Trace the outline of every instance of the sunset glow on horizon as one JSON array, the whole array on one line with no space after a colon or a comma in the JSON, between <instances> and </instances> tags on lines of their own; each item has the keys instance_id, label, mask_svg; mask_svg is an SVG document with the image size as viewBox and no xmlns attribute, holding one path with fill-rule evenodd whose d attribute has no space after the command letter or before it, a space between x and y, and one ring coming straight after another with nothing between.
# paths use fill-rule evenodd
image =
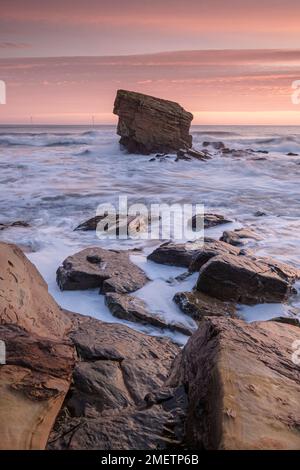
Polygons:
<instances>
[{"instance_id":1,"label":"sunset glow on horizon","mask_svg":"<svg viewBox=\"0 0 300 470\"><path fill-rule=\"evenodd\" d=\"M5 81L7 88L7 104L0 107L0 124L27 124L32 121L37 124L90 124L93 115L96 124L115 123L116 119L112 114L113 102L117 89L124 88L179 102L183 106L194 114L193 124L249 124L300 125L300 107L292 103L292 83L300 79L300 33L298 24L300 2L292 0L284 2L265 0L247 2L213 0L209 2L190 0L184 3L174 0L145 2L131 1L54 1L46 5L34 0L26 1L26 9L20 0L1 0L0 39L0 79Z\"/></svg>"}]
</instances>

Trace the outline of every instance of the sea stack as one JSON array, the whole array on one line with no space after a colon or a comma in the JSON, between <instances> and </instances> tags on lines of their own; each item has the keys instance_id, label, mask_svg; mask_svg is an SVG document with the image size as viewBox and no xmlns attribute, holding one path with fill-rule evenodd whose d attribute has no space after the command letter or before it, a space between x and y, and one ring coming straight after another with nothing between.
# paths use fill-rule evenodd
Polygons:
<instances>
[{"instance_id":1,"label":"sea stack","mask_svg":"<svg viewBox=\"0 0 300 470\"><path fill-rule=\"evenodd\" d=\"M121 137L120 144L126 148L129 153L133 153L148 154L158 152L175 152L181 149L188 149L192 147L192 137L189 133L191 122L194 116L185 110L178 103L135 92L124 90L118 90L114 105L113 113L119 116L117 132Z\"/></svg>"}]
</instances>

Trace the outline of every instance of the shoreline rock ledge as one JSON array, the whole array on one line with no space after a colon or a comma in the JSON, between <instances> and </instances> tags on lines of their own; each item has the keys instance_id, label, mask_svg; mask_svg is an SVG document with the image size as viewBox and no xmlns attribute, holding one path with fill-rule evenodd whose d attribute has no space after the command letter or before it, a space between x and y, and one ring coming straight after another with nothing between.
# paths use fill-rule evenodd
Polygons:
<instances>
[{"instance_id":1,"label":"shoreline rock ledge","mask_svg":"<svg viewBox=\"0 0 300 470\"><path fill-rule=\"evenodd\" d=\"M186 150L192 147L192 137L189 133L189 131L193 115L182 108L178 103L135 92L124 90L118 90L115 101L113 111L119 118L117 132L121 137L120 144L126 148L129 153L134 153L147 154L158 152L175 152L179 150Z\"/></svg>"}]
</instances>

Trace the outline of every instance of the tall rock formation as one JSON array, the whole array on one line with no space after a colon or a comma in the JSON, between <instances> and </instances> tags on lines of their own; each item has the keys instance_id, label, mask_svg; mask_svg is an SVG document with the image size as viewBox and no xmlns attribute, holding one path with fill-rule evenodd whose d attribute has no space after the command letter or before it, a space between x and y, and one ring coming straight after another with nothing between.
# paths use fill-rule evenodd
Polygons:
<instances>
[{"instance_id":1,"label":"tall rock formation","mask_svg":"<svg viewBox=\"0 0 300 470\"><path fill-rule=\"evenodd\" d=\"M130 91L122 90L118 90L114 105L113 113L119 116L117 132L121 137L120 142L130 153L135 153L148 154L158 152L169 152L191 148L192 144L192 137L189 133L190 125L193 118L192 114L186 111L177 103Z\"/></svg>"}]
</instances>

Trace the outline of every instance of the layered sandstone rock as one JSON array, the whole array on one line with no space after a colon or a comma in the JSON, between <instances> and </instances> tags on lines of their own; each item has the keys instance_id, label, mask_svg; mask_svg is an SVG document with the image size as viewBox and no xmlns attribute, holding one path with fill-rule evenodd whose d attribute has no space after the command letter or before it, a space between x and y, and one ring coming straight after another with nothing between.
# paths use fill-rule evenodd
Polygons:
<instances>
[{"instance_id":1,"label":"layered sandstone rock","mask_svg":"<svg viewBox=\"0 0 300 470\"><path fill-rule=\"evenodd\" d=\"M0 449L44 449L51 429L70 385L72 370L74 362L74 349L66 337L66 333L70 330L72 322L61 310L48 293L47 286L35 268L16 245L0 243L0 340L4 341L6 349L6 364L0 366Z\"/></svg>"},{"instance_id":2,"label":"layered sandstone rock","mask_svg":"<svg viewBox=\"0 0 300 470\"><path fill-rule=\"evenodd\" d=\"M192 137L189 133L190 125L193 118L192 114L186 111L177 103L130 91L122 90L118 90L114 105L114 114L118 115L119 119L117 133L121 136L120 143L131 153L138 153L147 154L159 152L170 152L192 147Z\"/></svg>"},{"instance_id":3,"label":"layered sandstone rock","mask_svg":"<svg viewBox=\"0 0 300 470\"><path fill-rule=\"evenodd\" d=\"M300 409L299 405L300 383L300 375L299 366L292 362L293 344L299 337L299 327L275 322L259 322L248 324L240 320L225 318L209 317L204 320L195 334L191 337L183 351L182 356L178 356L169 385L175 387L184 384L188 397L188 408L186 422L186 444L193 449L300 449Z\"/></svg>"},{"instance_id":4,"label":"layered sandstone rock","mask_svg":"<svg viewBox=\"0 0 300 470\"><path fill-rule=\"evenodd\" d=\"M202 266L197 283L197 289L202 292L212 297L215 297L221 300L247 304L254 304L268 302L279 302L287 300L291 295L297 292L293 286L294 281L299 278L299 270L288 265L266 258L258 258L247 256L237 256L229 254L213 256L207 263Z\"/></svg>"}]
</instances>

